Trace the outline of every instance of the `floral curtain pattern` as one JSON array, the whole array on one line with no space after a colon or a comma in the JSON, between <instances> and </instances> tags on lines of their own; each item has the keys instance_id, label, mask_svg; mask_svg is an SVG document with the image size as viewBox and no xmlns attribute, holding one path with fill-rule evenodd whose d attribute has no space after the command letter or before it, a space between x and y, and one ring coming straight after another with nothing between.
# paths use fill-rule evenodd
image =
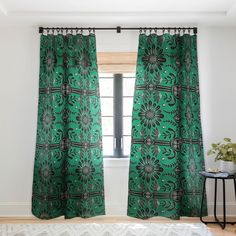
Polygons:
<instances>
[{"instance_id":1,"label":"floral curtain pattern","mask_svg":"<svg viewBox=\"0 0 236 236\"><path fill-rule=\"evenodd\" d=\"M200 216L201 196L203 181L198 172L204 168L204 161L200 113L199 83L198 78L197 51L197 39L196 35L184 34L183 36L166 34L159 36L155 34L146 35L140 33L139 40L135 92L134 97L132 127L132 137L129 178L128 216L144 219L156 216L162 216L177 219L181 216ZM206 202L204 202L203 213L207 214Z\"/></svg>"},{"instance_id":2,"label":"floral curtain pattern","mask_svg":"<svg viewBox=\"0 0 236 236\"><path fill-rule=\"evenodd\" d=\"M102 148L101 117L98 76L96 54L96 44L95 35L91 34L87 36L80 34L75 35L69 34L65 35L59 34L57 35L41 35L39 95L38 110L37 136L35 158L32 200L32 213L37 217L43 219L51 219L62 215L68 218L79 216L84 218L99 215L105 215Z\"/></svg>"}]
</instances>

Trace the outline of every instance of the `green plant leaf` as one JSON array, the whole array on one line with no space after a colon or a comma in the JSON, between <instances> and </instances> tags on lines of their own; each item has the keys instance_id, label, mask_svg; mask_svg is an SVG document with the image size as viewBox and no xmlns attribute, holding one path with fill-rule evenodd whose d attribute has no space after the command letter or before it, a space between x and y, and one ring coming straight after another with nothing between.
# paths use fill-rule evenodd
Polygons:
<instances>
[{"instance_id":1,"label":"green plant leaf","mask_svg":"<svg viewBox=\"0 0 236 236\"><path fill-rule=\"evenodd\" d=\"M209 150L207 153L207 155L212 155L212 150Z\"/></svg>"},{"instance_id":2,"label":"green plant leaf","mask_svg":"<svg viewBox=\"0 0 236 236\"><path fill-rule=\"evenodd\" d=\"M224 148L221 149L222 154L226 154L227 152L228 151Z\"/></svg>"},{"instance_id":3,"label":"green plant leaf","mask_svg":"<svg viewBox=\"0 0 236 236\"><path fill-rule=\"evenodd\" d=\"M233 142L231 146L233 150L233 153L236 154L236 144L234 143Z\"/></svg>"},{"instance_id":4,"label":"green plant leaf","mask_svg":"<svg viewBox=\"0 0 236 236\"><path fill-rule=\"evenodd\" d=\"M224 141L229 142L231 142L231 139L229 138L224 138Z\"/></svg>"},{"instance_id":5,"label":"green plant leaf","mask_svg":"<svg viewBox=\"0 0 236 236\"><path fill-rule=\"evenodd\" d=\"M236 143L232 143L230 138L224 138L224 141L226 141L222 143L218 142L216 145L215 143L211 144L211 148L212 147L207 153L207 155L214 155L215 157L215 161L221 160L226 161L234 161L236 164Z\"/></svg>"}]
</instances>

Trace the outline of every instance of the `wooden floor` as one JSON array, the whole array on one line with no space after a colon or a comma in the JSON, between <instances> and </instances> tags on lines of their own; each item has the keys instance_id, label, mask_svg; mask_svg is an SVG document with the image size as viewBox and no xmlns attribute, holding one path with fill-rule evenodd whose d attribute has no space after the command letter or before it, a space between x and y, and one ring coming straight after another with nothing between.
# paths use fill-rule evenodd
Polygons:
<instances>
[{"instance_id":1,"label":"wooden floor","mask_svg":"<svg viewBox=\"0 0 236 236\"><path fill-rule=\"evenodd\" d=\"M62 218L61 217L56 219L50 220L40 220L36 218L26 218L0 217L0 224L13 223L33 223L31 224L40 223L128 223L132 222L137 223L143 222L164 223L196 223L200 222L199 218L193 218L183 217L179 220L175 221L160 217L155 217L151 219L145 220L141 220L129 217L121 216L98 216L100 217L95 217L87 219L78 218L74 218L69 220L66 220ZM209 224L207 225L214 236L236 236L236 225L227 225L226 229L222 230L219 225ZM209 218L208 216L207 220L211 220L210 216ZM228 220L236 221L232 218Z\"/></svg>"}]
</instances>

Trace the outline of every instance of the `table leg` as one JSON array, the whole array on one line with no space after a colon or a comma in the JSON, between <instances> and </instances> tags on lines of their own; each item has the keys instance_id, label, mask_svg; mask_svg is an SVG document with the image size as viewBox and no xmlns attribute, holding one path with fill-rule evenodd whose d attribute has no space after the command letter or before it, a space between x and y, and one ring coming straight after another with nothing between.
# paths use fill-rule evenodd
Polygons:
<instances>
[{"instance_id":1,"label":"table leg","mask_svg":"<svg viewBox=\"0 0 236 236\"><path fill-rule=\"evenodd\" d=\"M225 224L221 224L220 220L217 218L216 207L217 209L217 192L218 184L218 180L219 179L215 178L215 184L214 199L214 214L215 222L219 224L222 228L222 230Z\"/></svg>"},{"instance_id":2,"label":"table leg","mask_svg":"<svg viewBox=\"0 0 236 236\"><path fill-rule=\"evenodd\" d=\"M218 220L216 214L216 209L217 195L217 177L215 180L215 184L214 199L214 217L217 222Z\"/></svg>"},{"instance_id":3,"label":"table leg","mask_svg":"<svg viewBox=\"0 0 236 236\"><path fill-rule=\"evenodd\" d=\"M200 212L200 218L201 222L205 223L205 221L203 221L202 216L203 206L205 194L205 188L206 182L206 178L204 178L203 186L202 195L201 207Z\"/></svg>"},{"instance_id":4,"label":"table leg","mask_svg":"<svg viewBox=\"0 0 236 236\"><path fill-rule=\"evenodd\" d=\"M226 223L226 209L225 194L225 179L222 179L223 183L223 223L222 227L224 230Z\"/></svg>"},{"instance_id":5,"label":"table leg","mask_svg":"<svg viewBox=\"0 0 236 236\"><path fill-rule=\"evenodd\" d=\"M235 201L236 199L236 179L234 177L233 182L234 180L234 184L235 196Z\"/></svg>"}]
</instances>

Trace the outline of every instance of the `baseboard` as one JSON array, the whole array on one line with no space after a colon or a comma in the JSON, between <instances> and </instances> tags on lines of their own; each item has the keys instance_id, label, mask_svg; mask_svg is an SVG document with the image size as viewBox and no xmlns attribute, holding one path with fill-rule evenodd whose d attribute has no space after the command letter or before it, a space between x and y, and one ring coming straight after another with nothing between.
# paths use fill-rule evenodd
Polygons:
<instances>
[{"instance_id":1,"label":"baseboard","mask_svg":"<svg viewBox=\"0 0 236 236\"><path fill-rule=\"evenodd\" d=\"M32 217L31 210L31 203L29 202L0 202L0 217ZM126 208L127 206L122 204L116 203L107 203L106 206L106 214L108 215L121 216L125 216L126 214L127 209ZM227 216L236 216L236 203L234 202L227 202L226 211L227 212ZM208 204L208 212L209 216L213 216L214 203L212 202ZM222 214L222 202L218 202L220 203L217 203L217 213L220 217Z\"/></svg>"},{"instance_id":2,"label":"baseboard","mask_svg":"<svg viewBox=\"0 0 236 236\"><path fill-rule=\"evenodd\" d=\"M115 204L111 203L107 203L106 206L106 215L122 216L126 216L127 214L127 205L116 203Z\"/></svg>"},{"instance_id":3,"label":"baseboard","mask_svg":"<svg viewBox=\"0 0 236 236\"><path fill-rule=\"evenodd\" d=\"M0 217L10 217L8 216L15 217L32 217L31 210L31 203L29 202L0 202Z\"/></svg>"},{"instance_id":4,"label":"baseboard","mask_svg":"<svg viewBox=\"0 0 236 236\"><path fill-rule=\"evenodd\" d=\"M227 216L236 216L236 202L227 202L226 205L226 212ZM222 214L223 208L223 202L218 202L216 206L217 210L217 215L222 216L223 212ZM208 212L209 216L213 216L214 212L214 202L210 202L209 204L208 202Z\"/></svg>"}]
</instances>

